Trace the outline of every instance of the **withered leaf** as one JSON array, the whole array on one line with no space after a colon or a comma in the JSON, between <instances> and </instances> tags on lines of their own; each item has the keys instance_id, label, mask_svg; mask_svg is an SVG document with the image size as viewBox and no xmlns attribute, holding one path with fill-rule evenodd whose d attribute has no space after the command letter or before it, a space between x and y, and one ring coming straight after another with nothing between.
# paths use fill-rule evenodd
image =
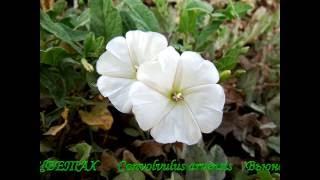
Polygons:
<instances>
[{"instance_id":1,"label":"withered leaf","mask_svg":"<svg viewBox=\"0 0 320 180\"><path fill-rule=\"evenodd\" d=\"M244 98L242 94L237 90L236 89L233 85L234 84L226 84L225 86L224 84L224 89L226 97L226 104L236 104L238 106L243 106L244 102Z\"/></svg>"},{"instance_id":2,"label":"withered leaf","mask_svg":"<svg viewBox=\"0 0 320 180\"><path fill-rule=\"evenodd\" d=\"M233 134L238 141L243 142L248 134L252 133L254 127L258 127L257 113L248 113L241 116L236 119L235 123L235 127L233 131Z\"/></svg>"},{"instance_id":3,"label":"withered leaf","mask_svg":"<svg viewBox=\"0 0 320 180\"><path fill-rule=\"evenodd\" d=\"M68 122L68 117L69 109L66 107L65 107L63 112L61 113L61 117L62 116L64 120L63 124L54 126L49 129L48 131L43 134L44 135L52 135L54 136L66 126Z\"/></svg>"},{"instance_id":4,"label":"withered leaf","mask_svg":"<svg viewBox=\"0 0 320 180\"><path fill-rule=\"evenodd\" d=\"M127 150L124 150L123 153L123 160L128 161L126 162L131 162L135 163L139 162L131 152Z\"/></svg>"},{"instance_id":5,"label":"withered leaf","mask_svg":"<svg viewBox=\"0 0 320 180\"><path fill-rule=\"evenodd\" d=\"M259 146L260 154L262 157L266 157L269 153L267 146L267 145L264 139L259 138L255 137L250 134L246 137L246 140L253 144L255 144Z\"/></svg>"},{"instance_id":6,"label":"withered leaf","mask_svg":"<svg viewBox=\"0 0 320 180\"><path fill-rule=\"evenodd\" d=\"M103 172L107 172L111 170L112 169L116 171L117 171L117 166L119 162L114 155L106 151L103 151L101 155L101 163L99 167L97 167L97 170L103 173Z\"/></svg>"},{"instance_id":7,"label":"withered leaf","mask_svg":"<svg viewBox=\"0 0 320 180\"><path fill-rule=\"evenodd\" d=\"M228 157L228 162L235 166L241 167L241 166L243 163L240 157L234 156L230 156L232 157Z\"/></svg>"},{"instance_id":8,"label":"withered leaf","mask_svg":"<svg viewBox=\"0 0 320 180\"><path fill-rule=\"evenodd\" d=\"M146 158L151 157L157 157L162 155L162 156L166 157L166 155L163 150L163 148L162 148L164 144L162 144L158 143L153 140L147 140L143 141L139 140L135 140L133 144L134 145L140 149L140 153L146 157Z\"/></svg>"},{"instance_id":9,"label":"withered leaf","mask_svg":"<svg viewBox=\"0 0 320 180\"><path fill-rule=\"evenodd\" d=\"M239 58L240 64L245 70L247 70L251 69L255 67L255 66L256 65L249 61L249 59L245 56L241 55Z\"/></svg>"},{"instance_id":10,"label":"withered leaf","mask_svg":"<svg viewBox=\"0 0 320 180\"><path fill-rule=\"evenodd\" d=\"M227 134L233 131L235 125L233 124L235 124L235 120L238 118L239 114L238 115L237 111L233 111L229 112L225 112L223 115L223 119L221 124L215 131L224 136L225 138Z\"/></svg>"},{"instance_id":11,"label":"withered leaf","mask_svg":"<svg viewBox=\"0 0 320 180\"><path fill-rule=\"evenodd\" d=\"M242 115L238 115L240 114L236 111L233 111L229 112L225 112L223 116L223 119L221 125L216 129L216 133L217 132L225 137L228 133L232 132L234 136L237 140L241 142L245 140L246 135L252 132L255 127L259 127L259 124L256 113L249 113Z\"/></svg>"},{"instance_id":12,"label":"withered leaf","mask_svg":"<svg viewBox=\"0 0 320 180\"><path fill-rule=\"evenodd\" d=\"M255 152L253 147L251 146L247 146L246 144L242 143L241 145L242 149L246 151L251 157L255 157Z\"/></svg>"},{"instance_id":13,"label":"withered leaf","mask_svg":"<svg viewBox=\"0 0 320 180\"><path fill-rule=\"evenodd\" d=\"M53 9L54 1L55 0L40 0L40 6L43 11L46 12Z\"/></svg>"},{"instance_id":14,"label":"withered leaf","mask_svg":"<svg viewBox=\"0 0 320 180\"><path fill-rule=\"evenodd\" d=\"M113 118L111 114L108 110L105 103L100 103L93 107L93 109L89 112L79 110L79 114L83 122L90 126L97 128L100 128L104 130L109 130L111 127L113 122Z\"/></svg>"},{"instance_id":15,"label":"withered leaf","mask_svg":"<svg viewBox=\"0 0 320 180\"><path fill-rule=\"evenodd\" d=\"M260 123L259 127L261 134L259 137L264 138L268 137L275 131L277 127L275 123L270 120L270 119L265 116L264 116L260 119Z\"/></svg>"}]
</instances>

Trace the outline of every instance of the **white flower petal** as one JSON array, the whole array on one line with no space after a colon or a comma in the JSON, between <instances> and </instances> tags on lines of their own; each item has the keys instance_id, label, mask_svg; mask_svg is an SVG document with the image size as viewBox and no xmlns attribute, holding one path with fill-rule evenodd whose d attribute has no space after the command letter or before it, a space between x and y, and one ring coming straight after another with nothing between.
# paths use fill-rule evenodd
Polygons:
<instances>
[{"instance_id":1,"label":"white flower petal","mask_svg":"<svg viewBox=\"0 0 320 180\"><path fill-rule=\"evenodd\" d=\"M206 85L198 86L187 89L183 91L184 99L190 108L195 117L196 120L202 132L206 133L210 133L215 129L221 124L223 112L222 112L225 101L225 96L223 88L217 84Z\"/></svg>"},{"instance_id":2,"label":"white flower petal","mask_svg":"<svg viewBox=\"0 0 320 180\"><path fill-rule=\"evenodd\" d=\"M199 128L192 114L187 106L183 104L176 104L176 105L156 126L152 128L151 132L151 136L158 142L163 143L172 143L177 141L180 142L190 145L195 144L200 140L202 136Z\"/></svg>"},{"instance_id":3,"label":"white flower petal","mask_svg":"<svg viewBox=\"0 0 320 180\"><path fill-rule=\"evenodd\" d=\"M121 60L115 57L111 52L107 51L101 55L98 60L96 64L96 68L98 73L102 75L105 75L115 77L127 78L131 79L135 78L135 72L132 67L131 62L125 62L123 59Z\"/></svg>"},{"instance_id":4,"label":"white flower petal","mask_svg":"<svg viewBox=\"0 0 320 180\"><path fill-rule=\"evenodd\" d=\"M214 64L208 61L203 59L199 54L194 52L187 51L182 53L181 58L181 60L178 71L177 86L183 89L188 88L199 85L212 84L216 84L219 80L219 74Z\"/></svg>"},{"instance_id":5,"label":"white flower petal","mask_svg":"<svg viewBox=\"0 0 320 180\"><path fill-rule=\"evenodd\" d=\"M170 103L168 98L151 89L140 82L137 82L132 85L130 92L130 96L133 107L132 111L135 115L135 117L141 129L145 130L149 130L151 128L156 124L171 110L173 106Z\"/></svg>"},{"instance_id":6,"label":"white flower petal","mask_svg":"<svg viewBox=\"0 0 320 180\"><path fill-rule=\"evenodd\" d=\"M130 31L126 33L126 39L131 57L134 63L134 64L138 66L147 61L149 61L154 60L154 59L160 51L164 50L168 45L168 43L166 39L162 34L154 32L145 32L138 30L134 30L136 31Z\"/></svg>"},{"instance_id":7,"label":"white flower petal","mask_svg":"<svg viewBox=\"0 0 320 180\"><path fill-rule=\"evenodd\" d=\"M128 46L125 38L121 36L118 36L109 41L106 47L106 50L110 52L110 53L120 61L129 65L129 64L133 65L130 59L130 56Z\"/></svg>"},{"instance_id":8,"label":"white flower petal","mask_svg":"<svg viewBox=\"0 0 320 180\"><path fill-rule=\"evenodd\" d=\"M127 113L131 112L132 106L132 104L129 98L129 92L131 85L136 81L129 79L121 78L105 76L101 76L100 78L99 76L97 83L97 87L104 97L108 97L109 99L112 103L120 112Z\"/></svg>"},{"instance_id":9,"label":"white flower petal","mask_svg":"<svg viewBox=\"0 0 320 180\"><path fill-rule=\"evenodd\" d=\"M169 91L172 89L173 83L175 77L176 71L176 67L178 63L180 56L178 52L172 47L168 47L160 53L159 53L158 57L158 61L153 61L147 62L143 64L139 67L137 75L137 79L142 82L149 87L155 90L156 90L165 96L167 96Z\"/></svg>"}]
</instances>

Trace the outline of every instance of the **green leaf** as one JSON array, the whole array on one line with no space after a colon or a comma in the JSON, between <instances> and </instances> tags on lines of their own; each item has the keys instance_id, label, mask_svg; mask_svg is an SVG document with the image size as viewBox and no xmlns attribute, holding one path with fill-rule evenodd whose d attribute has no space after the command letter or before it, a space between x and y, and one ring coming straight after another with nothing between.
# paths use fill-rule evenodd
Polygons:
<instances>
[{"instance_id":1,"label":"green leaf","mask_svg":"<svg viewBox=\"0 0 320 180\"><path fill-rule=\"evenodd\" d=\"M233 70L237 64L238 62L238 57L242 54L248 50L247 47L240 48L236 47L235 48L229 49L220 60L217 61L216 65L219 71L229 70Z\"/></svg>"},{"instance_id":2,"label":"green leaf","mask_svg":"<svg viewBox=\"0 0 320 180\"><path fill-rule=\"evenodd\" d=\"M155 1L154 1L156 5L156 9L152 9L155 15L158 20L161 30L161 32L165 32L169 34L170 35L174 30L176 25L175 22L176 15L174 14L172 10L173 8L169 6L168 5L168 1L166 0L157 0Z\"/></svg>"},{"instance_id":3,"label":"green leaf","mask_svg":"<svg viewBox=\"0 0 320 180\"><path fill-rule=\"evenodd\" d=\"M227 157L224 152L222 148L218 145L214 145L210 150L210 152L209 156L211 156L210 161L214 163L226 163L228 162ZM211 179L218 180L223 180L225 177L225 171L215 171L215 170L211 172Z\"/></svg>"},{"instance_id":4,"label":"green leaf","mask_svg":"<svg viewBox=\"0 0 320 180\"><path fill-rule=\"evenodd\" d=\"M196 23L197 13L193 11L182 11L180 18L179 26L178 30L181 32L188 33L194 33L196 28Z\"/></svg>"},{"instance_id":5,"label":"green leaf","mask_svg":"<svg viewBox=\"0 0 320 180\"><path fill-rule=\"evenodd\" d=\"M188 33L195 33L197 21L198 18L199 20L200 14L210 14L213 10L212 6L209 4L203 1L197 0L186 0L184 4L182 10L180 18L179 29L177 29L181 32Z\"/></svg>"},{"instance_id":6,"label":"green leaf","mask_svg":"<svg viewBox=\"0 0 320 180\"><path fill-rule=\"evenodd\" d=\"M155 0L156 7L158 11L161 15L161 16L166 17L168 16L168 1L166 0Z\"/></svg>"},{"instance_id":7,"label":"green leaf","mask_svg":"<svg viewBox=\"0 0 320 180\"><path fill-rule=\"evenodd\" d=\"M68 56L67 52L62 48L58 47L52 47L43 51L43 50L40 51L40 55L41 63L48 64L48 65L57 66L60 62L61 64L62 59Z\"/></svg>"},{"instance_id":8,"label":"green leaf","mask_svg":"<svg viewBox=\"0 0 320 180\"><path fill-rule=\"evenodd\" d=\"M249 4L242 2L239 1L239 2L234 3L234 9L235 13L236 13L241 17L245 15L251 8L252 10L252 8Z\"/></svg>"},{"instance_id":9,"label":"green leaf","mask_svg":"<svg viewBox=\"0 0 320 180\"><path fill-rule=\"evenodd\" d=\"M77 42L77 41L81 41L85 40L86 36L87 36L88 32L84 31L73 30L73 29L66 25L61 23L56 23L59 25L64 28L64 29L68 34L70 36L71 40Z\"/></svg>"},{"instance_id":10,"label":"green leaf","mask_svg":"<svg viewBox=\"0 0 320 180\"><path fill-rule=\"evenodd\" d=\"M99 91L96 85L97 80L98 78L98 74L94 72L86 72L86 81L88 85L91 89L90 89L92 94L96 95L99 94Z\"/></svg>"},{"instance_id":11,"label":"green leaf","mask_svg":"<svg viewBox=\"0 0 320 180\"><path fill-rule=\"evenodd\" d=\"M90 30L94 32L96 36L103 36L107 42L112 38L116 36L121 35L122 31L122 20L120 14L117 9L113 6L112 0L91 0L89 1L90 23Z\"/></svg>"},{"instance_id":12,"label":"green leaf","mask_svg":"<svg viewBox=\"0 0 320 180\"><path fill-rule=\"evenodd\" d=\"M122 17L123 28L123 32L127 32L128 31L137 29L135 22L132 17L131 17L129 12L122 10L121 12L120 10L121 19Z\"/></svg>"},{"instance_id":13,"label":"green leaf","mask_svg":"<svg viewBox=\"0 0 320 180\"><path fill-rule=\"evenodd\" d=\"M46 114L45 113L44 121L45 119L44 124L45 122L44 127L48 129L50 128L48 127L50 127L52 123L60 119L62 111L63 111L63 107L59 107L57 108Z\"/></svg>"},{"instance_id":14,"label":"green leaf","mask_svg":"<svg viewBox=\"0 0 320 180\"><path fill-rule=\"evenodd\" d=\"M235 175L234 179L237 180L249 180L249 176L242 171L240 170L236 172Z\"/></svg>"},{"instance_id":15,"label":"green leaf","mask_svg":"<svg viewBox=\"0 0 320 180\"><path fill-rule=\"evenodd\" d=\"M152 11L148 10L150 9L144 5L141 0L124 0L123 2L125 3L127 8L128 8L128 13L131 17L135 24L138 29L146 31L152 31L159 32L160 30L159 22L158 21Z\"/></svg>"},{"instance_id":16,"label":"green leaf","mask_svg":"<svg viewBox=\"0 0 320 180\"><path fill-rule=\"evenodd\" d=\"M274 98L267 103L266 109L267 109L266 113L269 118L274 122L276 123L279 128L280 126L280 94L277 94Z\"/></svg>"},{"instance_id":17,"label":"green leaf","mask_svg":"<svg viewBox=\"0 0 320 180\"><path fill-rule=\"evenodd\" d=\"M197 37L196 40L196 50L199 51L203 51L208 45L213 43L214 39L213 38L214 33L216 32L222 23L224 21L217 20L219 21L214 21L209 25L204 28Z\"/></svg>"},{"instance_id":18,"label":"green leaf","mask_svg":"<svg viewBox=\"0 0 320 180\"><path fill-rule=\"evenodd\" d=\"M219 164L223 164L227 165L228 161L227 162L227 157L224 152L222 148L218 145L214 145L210 150L208 154L203 148L198 145L194 145L192 146L187 146L185 161L187 163L208 163L210 162ZM225 171L216 169L217 170L210 170L212 171L207 170L195 171L190 170L186 172L186 180L201 179L209 180L210 179L219 180L223 180L225 177Z\"/></svg>"},{"instance_id":19,"label":"green leaf","mask_svg":"<svg viewBox=\"0 0 320 180\"><path fill-rule=\"evenodd\" d=\"M213 7L208 3L204 1L198 0L187 0L185 5L184 10L189 11L201 11L207 13L211 13L213 11Z\"/></svg>"},{"instance_id":20,"label":"green leaf","mask_svg":"<svg viewBox=\"0 0 320 180\"><path fill-rule=\"evenodd\" d=\"M46 12L51 16L49 17L56 18L56 16L61 15L66 8L67 6L67 2L64 0L56 0L58 1L54 2L53 7L50 11Z\"/></svg>"},{"instance_id":21,"label":"green leaf","mask_svg":"<svg viewBox=\"0 0 320 180\"><path fill-rule=\"evenodd\" d=\"M58 38L67 43L79 53L81 54L81 49L73 42L83 40L86 34L85 32L79 31L74 31L69 27L61 23L57 23L53 22L49 16L45 13L42 11L40 11L40 24L42 28L49 32L53 34Z\"/></svg>"},{"instance_id":22,"label":"green leaf","mask_svg":"<svg viewBox=\"0 0 320 180\"><path fill-rule=\"evenodd\" d=\"M280 136L272 136L268 138L267 141L267 146L276 151L276 152L280 154Z\"/></svg>"},{"instance_id":23,"label":"green leaf","mask_svg":"<svg viewBox=\"0 0 320 180\"><path fill-rule=\"evenodd\" d=\"M52 98L54 99L55 104L59 107L63 107L65 103L64 102L64 97L65 97L67 92L66 89L66 85L64 80L60 74L56 72L51 71L46 68L42 67L44 68L40 68L40 85L47 89L48 90L51 97Z\"/></svg>"},{"instance_id":24,"label":"green leaf","mask_svg":"<svg viewBox=\"0 0 320 180\"><path fill-rule=\"evenodd\" d=\"M124 131L127 135L134 137L138 137L140 134L138 130L131 128L125 128Z\"/></svg>"},{"instance_id":25,"label":"green leaf","mask_svg":"<svg viewBox=\"0 0 320 180\"><path fill-rule=\"evenodd\" d=\"M238 88L242 89L246 95L246 102L247 104L251 104L255 99L257 94L255 92L255 88L258 80L259 74L258 70L254 69L250 69L252 70L247 71L247 73L243 75L239 78Z\"/></svg>"},{"instance_id":26,"label":"green leaf","mask_svg":"<svg viewBox=\"0 0 320 180\"><path fill-rule=\"evenodd\" d=\"M83 11L80 15L81 16L78 16L72 19L71 21L72 25L73 23L74 29L78 29L78 28L86 25L90 22L90 18L89 9L87 9Z\"/></svg>"},{"instance_id":27,"label":"green leaf","mask_svg":"<svg viewBox=\"0 0 320 180\"><path fill-rule=\"evenodd\" d=\"M93 33L89 33L84 42L84 50L83 50L85 58L86 57L98 57L101 53L102 50L104 50L104 37L101 36L97 38L95 36Z\"/></svg>"},{"instance_id":28,"label":"green leaf","mask_svg":"<svg viewBox=\"0 0 320 180\"><path fill-rule=\"evenodd\" d=\"M230 20L236 17L242 18L252 7L248 4L243 2L237 2L233 3L231 0L231 3L228 4L227 8L222 10L221 13L223 14Z\"/></svg>"},{"instance_id":29,"label":"green leaf","mask_svg":"<svg viewBox=\"0 0 320 180\"><path fill-rule=\"evenodd\" d=\"M65 102L68 106L69 105L77 107L87 105L95 105L95 102L87 100L82 97L78 97L72 96L74 97L67 97L65 98Z\"/></svg>"},{"instance_id":30,"label":"green leaf","mask_svg":"<svg viewBox=\"0 0 320 180\"><path fill-rule=\"evenodd\" d=\"M200 147L197 145L193 145L191 146L187 146L186 154L185 159L185 163L189 164L190 163L195 163L195 162L199 163L203 163L208 162L207 154L204 149ZM210 178L210 173L206 170L202 170L204 171L186 171L186 174L185 179L188 180L200 179L209 180Z\"/></svg>"},{"instance_id":31,"label":"green leaf","mask_svg":"<svg viewBox=\"0 0 320 180\"><path fill-rule=\"evenodd\" d=\"M88 144L84 142L85 143L79 143L69 148L70 151L75 152L76 152L76 159L81 160L88 160L89 157L91 152L92 147Z\"/></svg>"},{"instance_id":32,"label":"green leaf","mask_svg":"<svg viewBox=\"0 0 320 180\"><path fill-rule=\"evenodd\" d=\"M273 178L270 173L271 172L267 171L263 170L265 171L259 171L257 172L257 176L259 180L273 180Z\"/></svg>"},{"instance_id":33,"label":"green leaf","mask_svg":"<svg viewBox=\"0 0 320 180\"><path fill-rule=\"evenodd\" d=\"M83 71L77 71L77 68L80 68L71 63L64 63L60 65L59 69L59 73L64 79L68 93L72 91L73 93L82 91L82 88L84 88L86 84L85 76L84 69L81 70Z\"/></svg>"},{"instance_id":34,"label":"green leaf","mask_svg":"<svg viewBox=\"0 0 320 180\"><path fill-rule=\"evenodd\" d=\"M67 2L64 0L57 0L54 4L53 9L52 11L57 15L61 14L67 6Z\"/></svg>"}]
</instances>

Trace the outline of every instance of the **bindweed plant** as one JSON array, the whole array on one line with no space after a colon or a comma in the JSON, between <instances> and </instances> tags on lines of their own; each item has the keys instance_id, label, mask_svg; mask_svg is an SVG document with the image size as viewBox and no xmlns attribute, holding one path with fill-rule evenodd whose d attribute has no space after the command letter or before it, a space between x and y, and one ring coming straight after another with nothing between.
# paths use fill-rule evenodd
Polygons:
<instances>
[{"instance_id":1,"label":"bindweed plant","mask_svg":"<svg viewBox=\"0 0 320 180\"><path fill-rule=\"evenodd\" d=\"M90 105L93 97L97 96L99 93L96 86L97 74L94 68L96 61L105 49L107 42L117 36L123 35L130 30L138 30L159 32L167 36L170 45L174 47L180 52L190 50L206 54L206 50L211 50L214 41L220 39L224 32L228 31L223 24L234 19L243 17L252 7L244 2L230 3L225 8L217 9L205 1L195 0L178 1L174 2L161 0L157 0L154 7L148 8L141 0L119 1L113 2L110 0L97 0L79 4L76 8L67 6L67 1L59 0L57 2L47 5L42 5L40 12L40 68L41 100L48 102L53 100L52 110L66 106L76 107ZM243 43L233 45L227 49L218 60L213 56L204 56L215 62L219 72L227 70L232 70L237 63L239 55L245 53L248 49Z\"/></svg>"},{"instance_id":2,"label":"bindweed plant","mask_svg":"<svg viewBox=\"0 0 320 180\"><path fill-rule=\"evenodd\" d=\"M86 159L97 158L97 152L110 161L115 155L106 153L103 143L94 140L94 134L103 131L102 137L116 141L119 137L110 135L108 132L115 123L124 116L127 126L118 128L127 135L145 140L152 139L162 144L180 142L191 146L183 146L183 151L190 152L200 148L204 154L209 154L213 139L205 142L206 146L194 145L206 137L202 137L201 133L210 133L217 128L217 133L225 135L230 132L226 127L224 113L230 113L234 109L247 113L248 109L262 119L266 117L270 119L267 129L273 129L267 136L265 130L259 131L259 137L251 138L251 131L247 127L239 132L233 131L235 138L240 142L242 150L253 157L258 143L259 150L270 149L280 154L279 143L279 95L280 64L279 55L279 6L277 1L255 0L251 1L243 0L239 1L229 0L214 1L194 0L154 0L150 1L134 0L75 0L71 2L63 0L40 0L40 117L42 134L53 136L59 140L43 138L41 142L41 153L54 152L49 156L60 157L62 152L70 146L78 155L84 152ZM81 131L81 124L85 124L88 130L89 138L81 138L70 142L66 136L76 135ZM225 173L219 174L205 172L200 177L221 179L225 178ZM106 177L113 176L106 172L113 167L109 166L107 171L104 166L100 168L101 175ZM219 149L219 155L226 161L226 156L220 146L216 145L212 149ZM250 178L238 171L233 171L228 175ZM174 147L175 154L183 160L185 155ZM183 101L187 102L186 109L180 107L170 111ZM181 118L183 122L170 123L170 119ZM153 178L153 173L143 172L136 177L147 175ZM197 178L196 174L187 173L186 178ZM159 118L167 115L170 116L162 124ZM253 138L266 138L265 143ZM263 125L263 121L259 119L259 126ZM199 158L190 159L191 154L187 161L192 161ZM115 108L120 115L114 115ZM124 115L125 113L134 114L134 116ZM170 173L171 177L180 175ZM158 62L145 63L154 60ZM266 157L265 152L261 156Z\"/></svg>"}]
</instances>

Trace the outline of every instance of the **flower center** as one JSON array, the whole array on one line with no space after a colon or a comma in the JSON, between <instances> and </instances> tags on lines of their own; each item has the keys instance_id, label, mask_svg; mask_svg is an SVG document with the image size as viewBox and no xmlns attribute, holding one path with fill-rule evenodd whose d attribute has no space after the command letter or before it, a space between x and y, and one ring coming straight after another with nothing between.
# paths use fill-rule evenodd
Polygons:
<instances>
[{"instance_id":1,"label":"flower center","mask_svg":"<svg viewBox=\"0 0 320 180\"><path fill-rule=\"evenodd\" d=\"M177 102L183 100L184 98L181 92L174 92L172 95L172 100L176 101Z\"/></svg>"}]
</instances>

